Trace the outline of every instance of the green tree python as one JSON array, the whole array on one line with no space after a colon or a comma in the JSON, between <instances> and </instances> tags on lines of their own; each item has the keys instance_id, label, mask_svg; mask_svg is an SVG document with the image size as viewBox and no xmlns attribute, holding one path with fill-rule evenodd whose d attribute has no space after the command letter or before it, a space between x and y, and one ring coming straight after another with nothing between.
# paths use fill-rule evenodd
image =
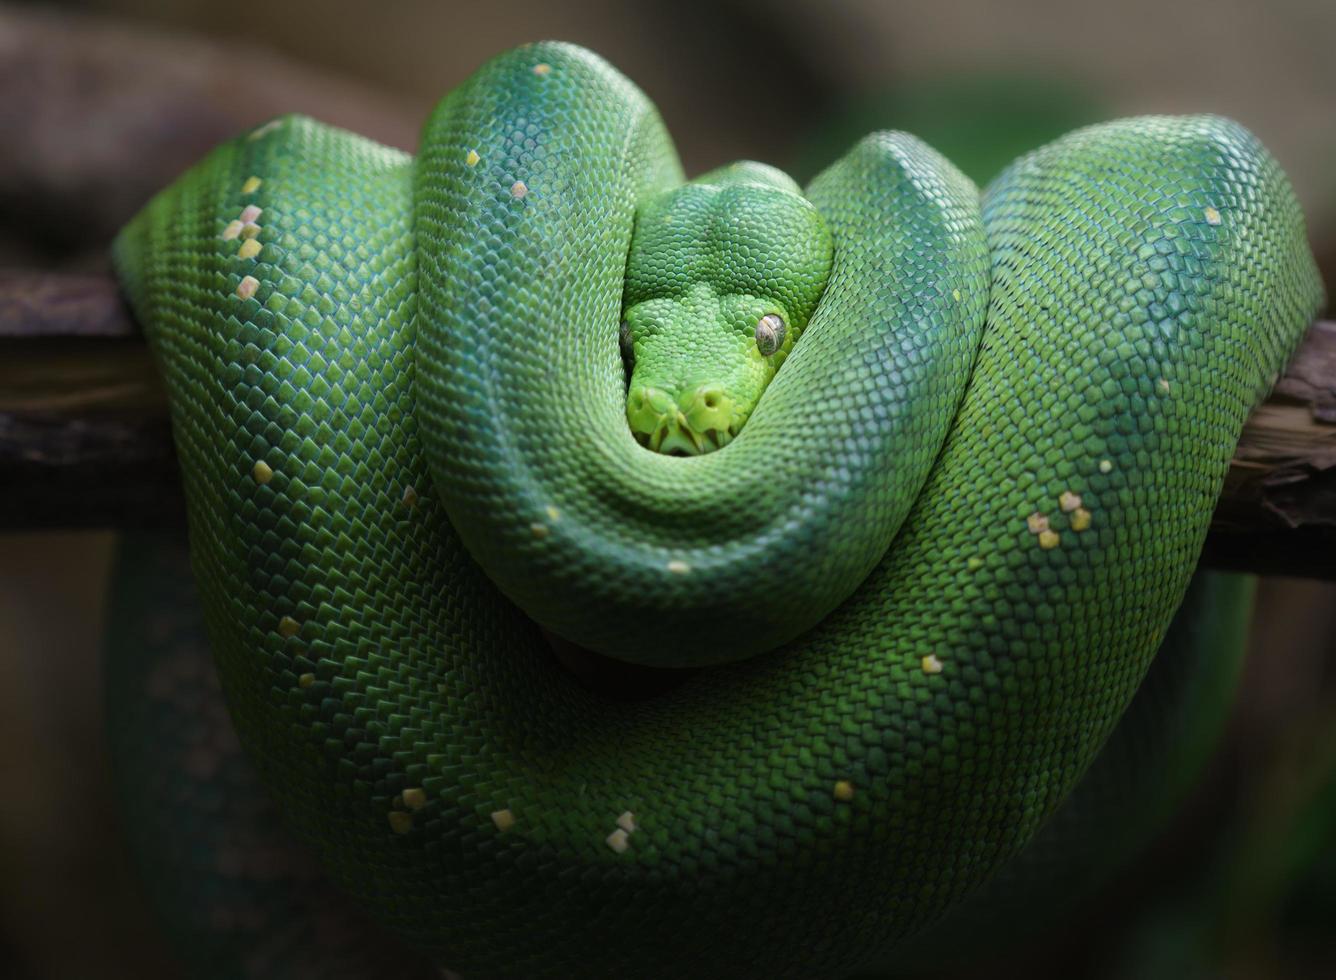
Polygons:
<instances>
[{"instance_id":1,"label":"green tree python","mask_svg":"<svg viewBox=\"0 0 1336 980\"><path fill-rule=\"evenodd\" d=\"M872 133L802 190L773 167L742 162L685 182L667 133L648 98L593 53L549 42L501 54L443 100L427 123L416 159L301 117L281 117L220 147L140 212L114 243L116 268L165 378L189 507L192 559L216 663L237 731L288 824L316 851L328 875L399 936L462 976L836 976L882 960L998 871L1070 792L1128 706L1185 592L1245 417L1271 385L1324 298L1300 214L1284 174L1251 133L1220 117L1143 117L1079 130L1016 161L982 194L945 159L906 133ZM699 668L658 696L628 703L587 690L551 656L551 636L636 665ZM1225 656L1200 658L1203 673L1234 668Z\"/></svg>"}]
</instances>

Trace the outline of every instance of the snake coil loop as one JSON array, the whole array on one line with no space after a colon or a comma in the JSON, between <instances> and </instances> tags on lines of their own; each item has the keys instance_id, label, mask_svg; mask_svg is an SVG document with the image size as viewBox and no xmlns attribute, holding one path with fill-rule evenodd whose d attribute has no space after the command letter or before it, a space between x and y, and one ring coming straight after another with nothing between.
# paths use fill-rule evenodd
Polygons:
<instances>
[{"instance_id":1,"label":"snake coil loop","mask_svg":"<svg viewBox=\"0 0 1336 980\"><path fill-rule=\"evenodd\" d=\"M293 827L315 847L332 876L397 931L466 976L831 975L873 961L937 916L1023 845L1084 770L1133 695L1186 588L1241 424L1321 303L1321 287L1285 175L1250 133L1217 117L1141 118L1080 130L1015 162L983 196L941 156L906 134L874 133L805 189L834 246L830 277L802 333L738 434L720 451L684 459L649 452L631 435L619 332L637 210L682 180L673 150L648 99L598 57L569 45L539 43L491 60L434 112L418 160L300 117L284 117L221 147L144 209L116 240L116 266L165 376L189 504L193 557L216 659L238 732ZM584 689L553 662L539 625L590 646L649 663L718 664L650 702L618 704ZM775 286L731 287L705 276L722 305L787 302ZM659 288L697 259L683 243ZM746 164L751 183L780 180Z\"/></svg>"}]
</instances>

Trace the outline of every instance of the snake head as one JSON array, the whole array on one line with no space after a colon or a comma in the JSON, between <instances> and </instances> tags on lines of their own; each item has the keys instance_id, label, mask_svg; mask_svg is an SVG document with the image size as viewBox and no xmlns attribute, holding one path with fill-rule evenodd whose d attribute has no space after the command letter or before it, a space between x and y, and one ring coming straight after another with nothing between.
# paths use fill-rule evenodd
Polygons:
<instances>
[{"instance_id":1,"label":"snake head","mask_svg":"<svg viewBox=\"0 0 1336 980\"><path fill-rule=\"evenodd\" d=\"M628 260L621 341L630 376L626 416L635 439L651 450L671 455L696 455L724 447L736 437L812 315L829 276L833 259L832 239L819 213L785 174L761 164L739 162L650 199L639 208Z\"/></svg>"}]
</instances>

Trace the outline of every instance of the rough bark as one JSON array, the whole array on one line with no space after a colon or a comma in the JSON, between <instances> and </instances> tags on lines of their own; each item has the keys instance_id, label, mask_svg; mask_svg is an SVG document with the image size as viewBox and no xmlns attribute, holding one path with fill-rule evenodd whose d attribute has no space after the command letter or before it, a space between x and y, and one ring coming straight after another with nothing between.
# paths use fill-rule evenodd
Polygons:
<instances>
[{"instance_id":1,"label":"rough bark","mask_svg":"<svg viewBox=\"0 0 1336 980\"><path fill-rule=\"evenodd\" d=\"M145 347L111 279L104 274L0 273L0 520L8 527L124 525L177 517L180 507L164 399ZM1251 571L1336 578L1336 322L1316 322L1269 399L1250 417L1234 459L1205 550L1209 564Z\"/></svg>"}]
</instances>

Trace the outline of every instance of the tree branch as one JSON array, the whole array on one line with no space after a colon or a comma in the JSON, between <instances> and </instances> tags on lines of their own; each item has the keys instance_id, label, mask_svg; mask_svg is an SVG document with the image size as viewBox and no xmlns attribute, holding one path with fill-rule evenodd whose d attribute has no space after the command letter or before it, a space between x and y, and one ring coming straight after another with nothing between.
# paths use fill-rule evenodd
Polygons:
<instances>
[{"instance_id":1,"label":"tree branch","mask_svg":"<svg viewBox=\"0 0 1336 980\"><path fill-rule=\"evenodd\" d=\"M1269 399L1250 417L1230 468L1202 559L1213 567L1336 579L1336 322L1320 321L1312 326Z\"/></svg>"},{"instance_id":2,"label":"tree branch","mask_svg":"<svg viewBox=\"0 0 1336 980\"><path fill-rule=\"evenodd\" d=\"M9 527L139 525L179 519L181 507L164 397L147 351L110 277L103 274L0 273L0 522ZM1212 565L1256 572L1336 578L1336 322L1315 323L1271 397L1249 420L1230 470L1207 543L1205 560Z\"/></svg>"}]
</instances>

